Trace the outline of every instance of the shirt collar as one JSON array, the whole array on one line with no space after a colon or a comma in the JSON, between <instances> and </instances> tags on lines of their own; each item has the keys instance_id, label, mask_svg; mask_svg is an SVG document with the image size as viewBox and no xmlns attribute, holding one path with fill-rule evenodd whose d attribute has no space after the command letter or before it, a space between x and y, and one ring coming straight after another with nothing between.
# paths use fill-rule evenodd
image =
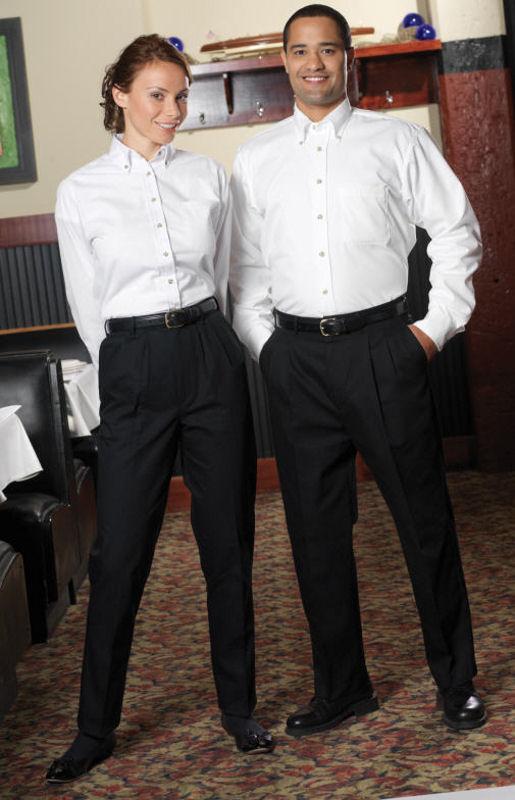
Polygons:
<instances>
[{"instance_id":1,"label":"shirt collar","mask_svg":"<svg viewBox=\"0 0 515 800\"><path fill-rule=\"evenodd\" d=\"M122 141L123 134L115 134L112 139L111 146L108 154L110 159L121 167L125 171L129 172L139 164L146 165L147 161L139 153L127 146ZM156 154L150 161L153 165L161 164L165 167L168 167L175 153L175 149L171 143L160 147Z\"/></svg>"},{"instance_id":2,"label":"shirt collar","mask_svg":"<svg viewBox=\"0 0 515 800\"><path fill-rule=\"evenodd\" d=\"M337 107L319 122L315 123L311 120L295 105L293 116L296 130L299 136L299 141L304 142L310 130L314 128L319 128L328 125L332 128L336 137L340 139L352 113L352 108L348 99L346 97Z\"/></svg>"}]
</instances>

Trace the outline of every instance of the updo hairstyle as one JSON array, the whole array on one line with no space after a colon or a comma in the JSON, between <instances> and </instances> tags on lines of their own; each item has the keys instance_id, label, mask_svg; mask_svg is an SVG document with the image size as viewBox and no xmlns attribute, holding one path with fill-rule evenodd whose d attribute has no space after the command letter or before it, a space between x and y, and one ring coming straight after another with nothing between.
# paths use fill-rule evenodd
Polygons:
<instances>
[{"instance_id":1,"label":"updo hairstyle","mask_svg":"<svg viewBox=\"0 0 515 800\"><path fill-rule=\"evenodd\" d=\"M104 101L99 104L104 108L104 127L109 131L116 133L123 133L125 125L123 111L115 102L112 95L112 90L115 86L123 91L128 92L137 72L146 64L156 61L162 61L176 64L182 68L191 83L192 77L188 63L182 53L165 39L157 34L139 36L121 52L116 62L107 67L103 81L101 92Z\"/></svg>"}]
</instances>

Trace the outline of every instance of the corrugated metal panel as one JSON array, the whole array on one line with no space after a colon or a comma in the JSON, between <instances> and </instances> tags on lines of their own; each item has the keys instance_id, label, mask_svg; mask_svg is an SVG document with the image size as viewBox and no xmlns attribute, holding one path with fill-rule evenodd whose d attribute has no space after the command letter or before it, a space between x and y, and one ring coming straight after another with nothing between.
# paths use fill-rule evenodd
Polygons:
<instances>
[{"instance_id":1,"label":"corrugated metal panel","mask_svg":"<svg viewBox=\"0 0 515 800\"><path fill-rule=\"evenodd\" d=\"M465 341L464 335L459 334L453 338L435 358L430 365L429 371L431 384L443 436L454 436L473 434L473 427L468 388ZM417 242L409 258L409 266L408 301L413 320L419 319L425 315L428 305L428 295L430 287L429 276L431 261L427 254L427 245L430 240L425 230L417 229Z\"/></svg>"},{"instance_id":2,"label":"corrugated metal panel","mask_svg":"<svg viewBox=\"0 0 515 800\"><path fill-rule=\"evenodd\" d=\"M72 321L66 301L64 283L57 243L0 249L0 328L13 328L55 324Z\"/></svg>"}]
</instances>

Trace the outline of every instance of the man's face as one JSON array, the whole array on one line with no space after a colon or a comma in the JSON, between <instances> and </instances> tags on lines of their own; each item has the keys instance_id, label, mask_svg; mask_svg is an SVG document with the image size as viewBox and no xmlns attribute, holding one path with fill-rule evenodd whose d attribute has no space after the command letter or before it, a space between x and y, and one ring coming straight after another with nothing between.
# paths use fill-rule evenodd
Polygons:
<instances>
[{"instance_id":1,"label":"man's face","mask_svg":"<svg viewBox=\"0 0 515 800\"><path fill-rule=\"evenodd\" d=\"M290 25L286 52L282 50L282 59L295 95L297 105L312 121L318 121L328 114L346 97L347 73L351 66L354 54L352 48L346 51L337 24L331 17L298 18Z\"/></svg>"}]
</instances>

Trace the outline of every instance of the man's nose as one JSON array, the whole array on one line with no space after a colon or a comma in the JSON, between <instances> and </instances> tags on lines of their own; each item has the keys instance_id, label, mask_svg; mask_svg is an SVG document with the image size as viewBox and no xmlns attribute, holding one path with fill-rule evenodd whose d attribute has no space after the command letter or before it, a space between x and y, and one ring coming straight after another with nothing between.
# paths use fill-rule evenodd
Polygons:
<instances>
[{"instance_id":1,"label":"man's nose","mask_svg":"<svg viewBox=\"0 0 515 800\"><path fill-rule=\"evenodd\" d=\"M307 55L306 65L309 69L316 70L324 68L324 64L319 53L318 52L314 52Z\"/></svg>"}]
</instances>

